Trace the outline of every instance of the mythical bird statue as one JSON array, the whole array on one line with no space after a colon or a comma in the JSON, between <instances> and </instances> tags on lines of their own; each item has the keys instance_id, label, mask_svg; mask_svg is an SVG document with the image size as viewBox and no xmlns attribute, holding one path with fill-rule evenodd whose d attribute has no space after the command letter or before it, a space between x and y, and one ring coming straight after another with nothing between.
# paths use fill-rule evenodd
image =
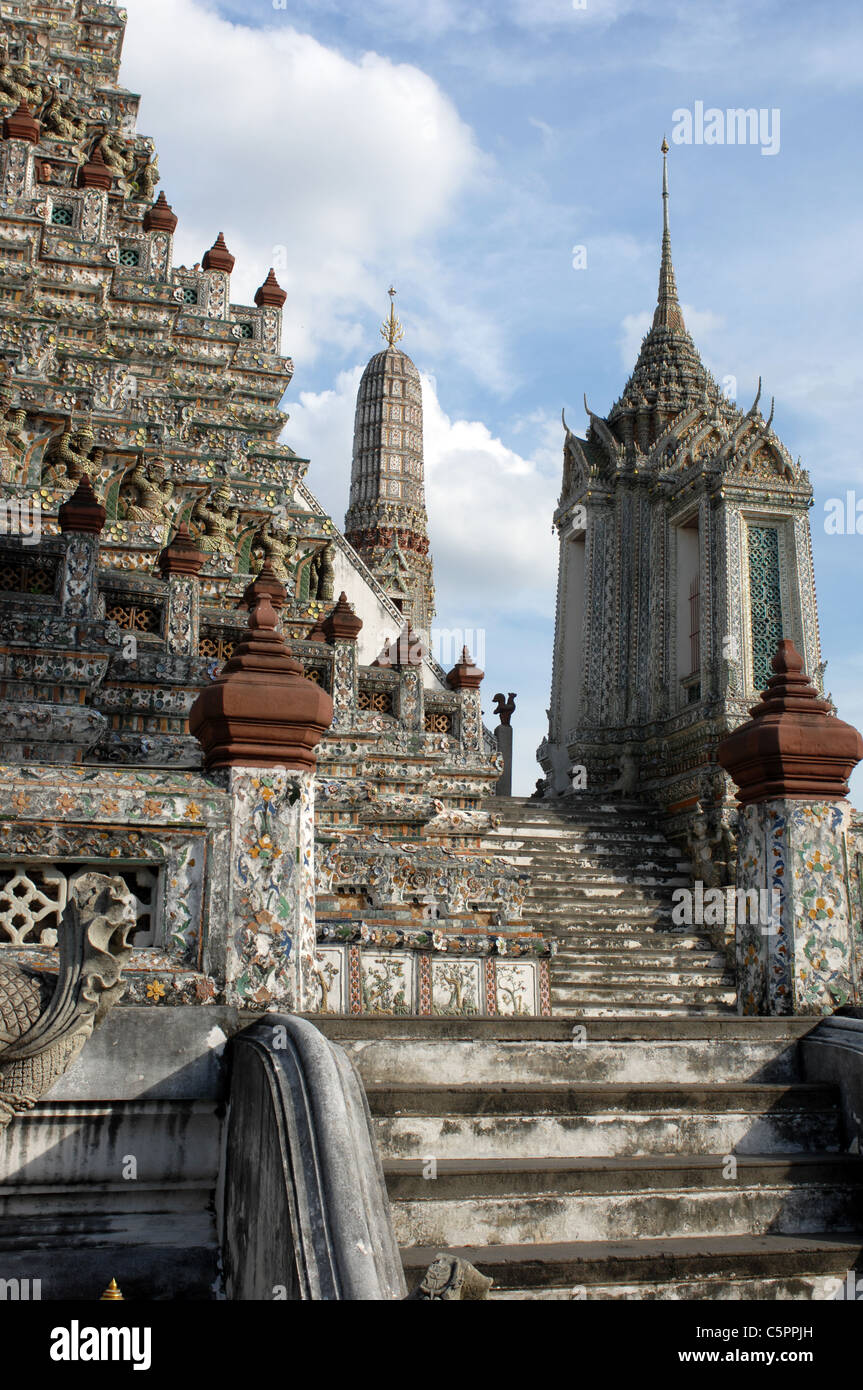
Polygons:
<instances>
[{"instance_id":1,"label":"mythical bird statue","mask_svg":"<svg viewBox=\"0 0 863 1390\"><path fill-rule=\"evenodd\" d=\"M517 697L516 693L509 692L508 698L501 693L496 694L493 698L495 703L495 713L503 726L507 727L511 725L511 719L515 709L515 704Z\"/></svg>"},{"instance_id":2,"label":"mythical bird statue","mask_svg":"<svg viewBox=\"0 0 863 1390\"><path fill-rule=\"evenodd\" d=\"M51 977L0 959L0 1131L18 1114L32 1108L72 1064L91 1035L123 992L122 972L131 950L128 938L136 923L132 896L122 879L89 872L77 880L61 924L59 972L52 992Z\"/></svg>"}]
</instances>

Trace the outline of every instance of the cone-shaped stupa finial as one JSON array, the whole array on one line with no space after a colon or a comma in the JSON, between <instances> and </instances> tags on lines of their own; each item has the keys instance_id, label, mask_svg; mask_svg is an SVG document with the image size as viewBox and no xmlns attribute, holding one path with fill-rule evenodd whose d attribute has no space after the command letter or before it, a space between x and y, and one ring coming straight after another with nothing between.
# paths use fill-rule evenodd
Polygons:
<instances>
[{"instance_id":1,"label":"cone-shaped stupa finial","mask_svg":"<svg viewBox=\"0 0 863 1390\"><path fill-rule=\"evenodd\" d=\"M394 347L396 343L402 340L405 335L403 326L395 315L394 300L397 293L396 288L392 287L388 291L391 301L389 317L381 326L381 334L390 347Z\"/></svg>"},{"instance_id":2,"label":"cone-shaped stupa finial","mask_svg":"<svg viewBox=\"0 0 863 1390\"><path fill-rule=\"evenodd\" d=\"M663 202L663 234L658 299L653 321L653 327L664 327L678 331L686 331L678 298L671 252L669 217L668 164L667 158L669 147L667 141L664 137L661 148L663 159L662 198Z\"/></svg>"}]
</instances>

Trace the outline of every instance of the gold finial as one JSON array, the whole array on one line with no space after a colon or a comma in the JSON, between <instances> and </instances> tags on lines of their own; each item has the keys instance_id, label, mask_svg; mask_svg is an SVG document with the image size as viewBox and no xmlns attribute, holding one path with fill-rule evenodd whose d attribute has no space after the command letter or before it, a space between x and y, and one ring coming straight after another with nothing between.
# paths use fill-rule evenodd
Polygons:
<instances>
[{"instance_id":1,"label":"gold finial","mask_svg":"<svg viewBox=\"0 0 863 1390\"><path fill-rule=\"evenodd\" d=\"M391 348L399 341L404 338L404 329L400 322L395 315L394 300L397 292L393 286L388 291L391 301L390 314L388 319L381 326L381 334Z\"/></svg>"},{"instance_id":2,"label":"gold finial","mask_svg":"<svg viewBox=\"0 0 863 1390\"><path fill-rule=\"evenodd\" d=\"M101 1296L100 1301L124 1301L124 1297L116 1282L116 1278L112 1278L111 1282Z\"/></svg>"},{"instance_id":3,"label":"gold finial","mask_svg":"<svg viewBox=\"0 0 863 1390\"><path fill-rule=\"evenodd\" d=\"M666 138L664 135L661 147L661 151L665 156L669 151L669 146Z\"/></svg>"}]
</instances>

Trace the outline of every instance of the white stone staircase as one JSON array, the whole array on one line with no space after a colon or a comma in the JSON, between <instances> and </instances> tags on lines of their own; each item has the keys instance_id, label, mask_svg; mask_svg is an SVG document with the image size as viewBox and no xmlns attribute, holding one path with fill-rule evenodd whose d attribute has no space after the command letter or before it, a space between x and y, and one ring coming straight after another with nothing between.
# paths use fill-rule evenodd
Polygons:
<instances>
[{"instance_id":1,"label":"white stone staircase","mask_svg":"<svg viewBox=\"0 0 863 1390\"><path fill-rule=\"evenodd\" d=\"M863 1267L863 1162L848 1150L836 1089L802 1082L797 1042L817 1021L724 1018L589 1019L575 1034L568 1020L388 1019L315 1019L355 1059L366 1087L410 1287L442 1248L462 1254L494 1280L496 1299L826 1299L840 1296L848 1270Z\"/></svg>"},{"instance_id":2,"label":"white stone staircase","mask_svg":"<svg viewBox=\"0 0 863 1390\"><path fill-rule=\"evenodd\" d=\"M722 951L717 950L705 929L675 927L671 920L673 890L691 883L689 866L662 833L655 813L635 802L610 801L584 792L565 799L536 801L523 798L498 799L489 804L502 824L483 839L483 849L529 871L531 882L524 913L526 922L556 939L556 954L552 964L552 1002L554 1014L576 1017L710 1016L736 1008L735 988Z\"/></svg>"}]
</instances>

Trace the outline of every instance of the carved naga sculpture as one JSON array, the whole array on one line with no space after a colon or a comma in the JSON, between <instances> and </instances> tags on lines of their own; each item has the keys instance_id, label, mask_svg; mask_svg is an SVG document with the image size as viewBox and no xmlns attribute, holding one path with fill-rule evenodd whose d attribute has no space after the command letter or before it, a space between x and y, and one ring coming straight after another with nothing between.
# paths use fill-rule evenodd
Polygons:
<instances>
[{"instance_id":1,"label":"carved naga sculpture","mask_svg":"<svg viewBox=\"0 0 863 1390\"><path fill-rule=\"evenodd\" d=\"M64 915L60 935L60 967L53 993L46 976L0 959L0 1131L18 1114L31 1108L69 1068L92 1033L123 993L122 971L131 951L127 936L136 927L132 896L121 878L91 873L79 877Z\"/></svg>"},{"instance_id":2,"label":"carved naga sculpture","mask_svg":"<svg viewBox=\"0 0 863 1390\"><path fill-rule=\"evenodd\" d=\"M488 1299L493 1280L479 1271L467 1261L447 1253L439 1253L427 1271L422 1280L405 1301L479 1301Z\"/></svg>"}]
</instances>

